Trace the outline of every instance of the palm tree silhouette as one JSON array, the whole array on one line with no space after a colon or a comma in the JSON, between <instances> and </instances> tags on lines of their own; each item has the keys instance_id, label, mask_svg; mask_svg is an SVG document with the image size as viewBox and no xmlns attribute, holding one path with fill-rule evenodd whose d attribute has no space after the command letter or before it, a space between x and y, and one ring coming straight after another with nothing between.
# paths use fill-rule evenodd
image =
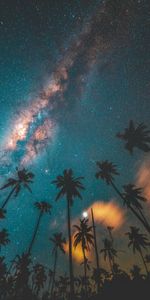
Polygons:
<instances>
[{"instance_id":1,"label":"palm tree silhouette","mask_svg":"<svg viewBox=\"0 0 150 300\"><path fill-rule=\"evenodd\" d=\"M141 279L143 277L141 273L141 268L137 265L133 265L132 270L131 268L130 273L132 277L134 280Z\"/></svg>"},{"instance_id":2,"label":"palm tree silhouette","mask_svg":"<svg viewBox=\"0 0 150 300\"><path fill-rule=\"evenodd\" d=\"M41 264L37 263L34 267L33 265L33 275L32 279L33 283L33 289L37 295L38 295L41 289L43 289L46 281L47 277L44 266Z\"/></svg>"},{"instance_id":3,"label":"palm tree silhouette","mask_svg":"<svg viewBox=\"0 0 150 300\"><path fill-rule=\"evenodd\" d=\"M150 131L148 130L146 125L142 123L137 126L137 127L135 126L133 121L131 120L129 123L129 125L127 129L126 127L123 133L119 133L118 132L117 137L125 141L125 149L127 149L132 155L134 147L135 148L138 148L143 151L146 152L150 151Z\"/></svg>"},{"instance_id":4,"label":"palm tree silhouette","mask_svg":"<svg viewBox=\"0 0 150 300\"><path fill-rule=\"evenodd\" d=\"M10 242L9 237L8 231L6 229L2 229L0 232L0 250L2 246L5 246Z\"/></svg>"},{"instance_id":5,"label":"palm tree silhouette","mask_svg":"<svg viewBox=\"0 0 150 300\"><path fill-rule=\"evenodd\" d=\"M114 239L113 238L112 231L114 228L115 227L107 226L107 228L110 238L112 242L113 245Z\"/></svg>"},{"instance_id":6,"label":"palm tree silhouette","mask_svg":"<svg viewBox=\"0 0 150 300\"><path fill-rule=\"evenodd\" d=\"M136 207L132 205L131 204L128 199L128 203L126 204L126 199L122 193L119 190L114 182L115 179L114 178L115 175L119 175L116 165L111 162L110 162L107 160L104 161L101 162L97 161L98 171L95 176L96 176L97 179L101 179L105 181L108 184L106 185L111 185L115 191L120 197L123 201L124 205L125 203L127 206L132 212L136 217L142 224L148 232L149 234L150 232L150 228L149 224L145 221L141 215L141 211L139 215L138 211L134 208ZM132 199L131 200L132 202Z\"/></svg>"},{"instance_id":7,"label":"palm tree silhouette","mask_svg":"<svg viewBox=\"0 0 150 300\"><path fill-rule=\"evenodd\" d=\"M109 275L108 271L107 271L103 268L99 268L99 271L97 268L93 268L93 271L91 279L96 283L96 286L98 282L102 288L105 279L109 277Z\"/></svg>"},{"instance_id":8,"label":"palm tree silhouette","mask_svg":"<svg viewBox=\"0 0 150 300\"><path fill-rule=\"evenodd\" d=\"M5 210L1 208L0 209L0 219L4 219L5 218L6 210Z\"/></svg>"},{"instance_id":9,"label":"palm tree silhouette","mask_svg":"<svg viewBox=\"0 0 150 300\"><path fill-rule=\"evenodd\" d=\"M93 229L94 245L95 253L96 263L96 267L98 274L99 272L100 267L99 264L99 257L97 243L96 229L94 215L93 209L91 208L92 223ZM97 293L101 292L100 291L100 286L99 281L95 282L97 283Z\"/></svg>"},{"instance_id":10,"label":"palm tree silhouette","mask_svg":"<svg viewBox=\"0 0 150 300\"><path fill-rule=\"evenodd\" d=\"M150 246L150 243L147 238L146 234L143 234L139 232L140 229L136 227L132 226L130 226L130 231L125 234L129 237L129 242L128 247L132 246L133 252L135 255L136 251L140 254L140 255L146 271L147 275L149 274L145 260L143 255L142 248L145 249L149 246Z\"/></svg>"},{"instance_id":11,"label":"palm tree silhouette","mask_svg":"<svg viewBox=\"0 0 150 300\"><path fill-rule=\"evenodd\" d=\"M62 298L62 299L66 299L67 297L67 291L69 283L69 279L66 275L64 276L59 276L59 282L60 290L60 294Z\"/></svg>"},{"instance_id":12,"label":"palm tree silhouette","mask_svg":"<svg viewBox=\"0 0 150 300\"><path fill-rule=\"evenodd\" d=\"M53 278L51 290L51 297L53 297L53 293L55 282L56 272L58 256L58 250L59 250L63 253L65 254L64 245L65 243L66 245L66 239L62 237L62 232L58 233L54 233L52 238L50 238L50 240L54 245L52 252L55 258L54 259L53 277Z\"/></svg>"},{"instance_id":13,"label":"palm tree silhouette","mask_svg":"<svg viewBox=\"0 0 150 300\"><path fill-rule=\"evenodd\" d=\"M100 250L101 251L99 252L104 254L104 260L106 261L108 259L110 267L110 269L113 275L114 272L113 269L113 266L115 262L115 257L117 257L117 251L118 250L114 249L113 245L112 240L110 240L106 238L103 240L104 246L104 248Z\"/></svg>"},{"instance_id":14,"label":"palm tree silhouette","mask_svg":"<svg viewBox=\"0 0 150 300\"><path fill-rule=\"evenodd\" d=\"M49 294L51 286L51 285L53 278L53 272L49 267L48 272L48 285L47 294Z\"/></svg>"},{"instance_id":15,"label":"palm tree silhouette","mask_svg":"<svg viewBox=\"0 0 150 300\"><path fill-rule=\"evenodd\" d=\"M150 254L146 254L145 257L145 261L148 265L150 262Z\"/></svg>"},{"instance_id":16,"label":"palm tree silhouette","mask_svg":"<svg viewBox=\"0 0 150 300\"><path fill-rule=\"evenodd\" d=\"M32 237L28 250L28 252L26 253L30 254L32 250L34 242L36 238L37 233L41 222L42 217L44 213L48 213L51 214L51 212L52 206L48 203L44 201L40 201L42 202L35 202L35 206L39 211L39 217L38 217L36 225L33 233L33 237Z\"/></svg>"},{"instance_id":17,"label":"palm tree silhouette","mask_svg":"<svg viewBox=\"0 0 150 300\"><path fill-rule=\"evenodd\" d=\"M69 263L70 283L70 294L72 298L74 294L74 282L73 271L72 252L72 247L71 228L71 207L73 204L73 202L74 198L78 197L78 198L82 199L81 195L79 191L79 190L83 190L84 188L81 182L81 181L83 178L84 177L79 177L75 178L73 173L72 169L67 169L69 170L64 170L63 175L58 175L56 179L52 183L56 185L56 187L60 190L56 198L56 202L59 198L66 196L67 204L67 215L68 229L69 249Z\"/></svg>"},{"instance_id":18,"label":"palm tree silhouette","mask_svg":"<svg viewBox=\"0 0 150 300\"><path fill-rule=\"evenodd\" d=\"M23 255L17 255L14 261L15 273L14 277L15 281L15 293L16 295L21 292L24 294L22 296L24 295L25 291L27 288L28 283L30 274L29 265L30 267L31 261L30 256L26 253L21 254Z\"/></svg>"},{"instance_id":19,"label":"palm tree silhouette","mask_svg":"<svg viewBox=\"0 0 150 300\"><path fill-rule=\"evenodd\" d=\"M80 220L80 225L74 225L74 227L77 231L74 236L74 245L75 249L80 243L81 245L83 254L84 264L84 268L85 286L85 293L87 296L87 263L88 261L86 257L86 251L88 251L90 250L90 246L92 245L94 246L93 238L94 239L92 232L92 226L89 226L88 223L89 220L87 219L82 219L84 220Z\"/></svg>"},{"instance_id":20,"label":"palm tree silhouette","mask_svg":"<svg viewBox=\"0 0 150 300\"><path fill-rule=\"evenodd\" d=\"M34 178L34 174L32 172L28 172L27 170L23 168L22 170L17 170L16 178L8 178L6 184L3 185L0 189L1 190L12 187L11 191L10 192L4 202L1 207L1 209L4 209L13 194L14 194L15 197L17 197L19 193L20 192L22 187L26 188L27 189L31 192L32 192L29 185L31 183L33 183L32 179Z\"/></svg>"},{"instance_id":21,"label":"palm tree silhouette","mask_svg":"<svg viewBox=\"0 0 150 300\"><path fill-rule=\"evenodd\" d=\"M128 185L123 186L124 190L123 196L125 200L124 203L127 207L132 207L137 210L143 220L147 226L149 229L150 227L150 226L145 216L144 216L142 203L144 203L148 200L144 197L143 196L143 190L142 188L138 188L134 185L132 184L128 184Z\"/></svg>"}]
</instances>

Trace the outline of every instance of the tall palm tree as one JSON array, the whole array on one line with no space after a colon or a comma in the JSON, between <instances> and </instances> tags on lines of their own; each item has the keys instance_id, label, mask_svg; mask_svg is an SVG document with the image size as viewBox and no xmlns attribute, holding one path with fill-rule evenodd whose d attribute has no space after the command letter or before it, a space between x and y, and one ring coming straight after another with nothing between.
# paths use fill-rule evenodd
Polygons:
<instances>
[{"instance_id":1,"label":"tall palm tree","mask_svg":"<svg viewBox=\"0 0 150 300\"><path fill-rule=\"evenodd\" d=\"M84 177L79 177L75 178L73 173L72 169L67 169L69 170L64 170L62 175L58 175L56 179L52 183L56 185L56 187L60 190L56 198L56 201L62 197L66 196L67 204L67 217L68 229L69 249L69 262L70 282L70 294L72 298L74 294L74 282L73 271L72 252L72 246L71 227L71 207L73 204L73 202L74 198L78 197L78 198L82 199L81 195L79 191L84 189L83 185L82 185L81 181L83 178Z\"/></svg>"},{"instance_id":2,"label":"tall palm tree","mask_svg":"<svg viewBox=\"0 0 150 300\"><path fill-rule=\"evenodd\" d=\"M37 221L33 234L29 247L27 253L30 254L32 250L33 245L36 238L37 233L40 225L41 221L42 218L44 213L48 213L51 214L51 212L52 206L48 203L44 201L40 201L42 202L35 202L35 206L39 211L39 216L37 220Z\"/></svg>"},{"instance_id":3,"label":"tall palm tree","mask_svg":"<svg viewBox=\"0 0 150 300\"><path fill-rule=\"evenodd\" d=\"M9 234L7 230L6 229L2 229L0 232L0 250L2 246L6 246L10 241L9 238Z\"/></svg>"},{"instance_id":4,"label":"tall palm tree","mask_svg":"<svg viewBox=\"0 0 150 300\"><path fill-rule=\"evenodd\" d=\"M142 249L146 249L149 245L150 247L150 242L149 242L147 237L146 234L143 234L139 232L140 230L139 228L132 226L130 226L130 231L125 234L129 237L129 242L128 247L132 246L133 252L135 255L136 251L139 253L145 268L147 275L149 274L145 260L143 254Z\"/></svg>"},{"instance_id":5,"label":"tall palm tree","mask_svg":"<svg viewBox=\"0 0 150 300\"><path fill-rule=\"evenodd\" d=\"M31 192L32 192L30 187L29 184L32 183L33 183L34 174L32 172L28 172L27 170L23 168L24 169L18 170L17 168L17 171L16 178L8 178L6 184L3 185L0 189L1 190L8 188L11 188L10 192L4 202L1 207L1 209L4 209L6 206L12 195L15 195L13 196L17 197L19 193L20 192L22 187L26 188L27 189Z\"/></svg>"},{"instance_id":6,"label":"tall palm tree","mask_svg":"<svg viewBox=\"0 0 150 300\"><path fill-rule=\"evenodd\" d=\"M149 225L147 220L143 212L143 208L142 203L144 203L148 200L144 197L143 196L143 190L142 188L138 188L134 185L132 184L128 184L128 185L123 186L124 190L123 196L125 200L124 202L127 207L132 207L136 210L137 210L141 217L145 223L150 229L150 225Z\"/></svg>"},{"instance_id":7,"label":"tall palm tree","mask_svg":"<svg viewBox=\"0 0 150 300\"><path fill-rule=\"evenodd\" d=\"M125 149L127 149L130 153L131 154L133 153L133 149L135 148L139 148L141 150L145 152L149 152L150 150L150 130L148 130L146 125L142 123L136 126L135 125L133 121L131 120L129 123L129 125L127 129L126 127L123 133L119 133L118 132L117 137L125 141Z\"/></svg>"},{"instance_id":8,"label":"tall palm tree","mask_svg":"<svg viewBox=\"0 0 150 300\"><path fill-rule=\"evenodd\" d=\"M47 293L49 294L50 289L53 278L53 272L49 267L48 272L48 286Z\"/></svg>"},{"instance_id":9,"label":"tall palm tree","mask_svg":"<svg viewBox=\"0 0 150 300\"><path fill-rule=\"evenodd\" d=\"M114 182L115 180L114 176L117 175L119 175L116 165L111 162L110 162L107 160L100 162L98 161L97 163L98 171L95 176L96 176L97 179L101 179L105 181L108 184L106 185L111 185L115 191L120 197L123 201L123 203L127 205L127 206L132 212L136 217L142 224L148 232L149 234L150 232L150 226L141 216L141 212L139 215L139 213L135 208L135 206L131 205L131 204L128 200L126 204L126 200L125 195L122 194L124 193L121 193ZM131 200L132 202L132 199Z\"/></svg>"},{"instance_id":10,"label":"tall palm tree","mask_svg":"<svg viewBox=\"0 0 150 300\"><path fill-rule=\"evenodd\" d=\"M53 292L55 283L56 272L58 256L58 250L59 250L63 253L65 254L64 245L65 243L66 245L66 239L62 237L62 232L58 233L54 233L52 238L50 238L50 240L54 245L52 252L52 253L54 256L55 257L54 260L53 277L52 285L51 290L51 297L53 296Z\"/></svg>"},{"instance_id":11,"label":"tall palm tree","mask_svg":"<svg viewBox=\"0 0 150 300\"><path fill-rule=\"evenodd\" d=\"M97 272L98 274L100 269L99 262L99 257L97 243L96 229L94 217L94 213L92 207L91 209L92 223L93 229L94 245L95 252L96 264ZM99 281L95 282L97 283L97 293L101 292L100 291L100 283Z\"/></svg>"},{"instance_id":12,"label":"tall palm tree","mask_svg":"<svg viewBox=\"0 0 150 300\"><path fill-rule=\"evenodd\" d=\"M115 262L115 257L117 257L117 251L113 246L112 240L110 240L106 238L103 240L104 246L104 248L99 251L104 254L104 260L106 261L108 259L110 267L110 271L112 272L113 275L113 266Z\"/></svg>"},{"instance_id":13,"label":"tall palm tree","mask_svg":"<svg viewBox=\"0 0 150 300\"><path fill-rule=\"evenodd\" d=\"M90 220L86 219L82 219L84 220L80 220L80 225L74 225L74 228L78 231L75 233L74 240L74 245L75 249L79 244L81 244L83 255L84 263L84 267L85 285L85 293L87 296L87 263L88 261L86 257L86 251L88 251L90 250L90 246L93 245L94 247L94 243L93 239L94 239L92 232L93 227L91 226L89 226L88 221Z\"/></svg>"}]
</instances>

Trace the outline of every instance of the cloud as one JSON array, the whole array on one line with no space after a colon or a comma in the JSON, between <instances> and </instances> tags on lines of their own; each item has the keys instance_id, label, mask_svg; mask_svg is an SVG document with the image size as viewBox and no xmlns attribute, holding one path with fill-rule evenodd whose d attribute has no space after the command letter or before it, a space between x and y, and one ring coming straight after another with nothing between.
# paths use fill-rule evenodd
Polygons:
<instances>
[{"instance_id":1,"label":"cloud","mask_svg":"<svg viewBox=\"0 0 150 300\"><path fill-rule=\"evenodd\" d=\"M94 217L96 225L101 225L103 228L109 226L114 227L114 230L120 229L120 227L124 225L125 219L125 215L124 211L118 204L113 201L108 202L100 201L96 201L90 206L86 209L85 210L88 214L89 222L91 225L91 208L93 209ZM80 245L76 247L76 250L73 246L72 253L73 251L73 257L76 262L81 263L83 260L83 255L81 246ZM92 256L92 252L87 252L86 254L89 260L91 260L93 255ZM68 241L65 247L67 254L69 250ZM78 223L78 219L75 219L72 223L73 225ZM72 243L74 240L74 236L76 232L73 232L72 237Z\"/></svg>"},{"instance_id":2,"label":"cloud","mask_svg":"<svg viewBox=\"0 0 150 300\"><path fill-rule=\"evenodd\" d=\"M93 210L95 221L98 224L100 224L104 226L111 226L115 228L113 229L119 229L123 224L125 220L125 215L123 209L119 207L120 206L113 201L108 202L100 201L96 201L98 202L94 202L87 210L90 217L91 213L91 207ZM88 218L91 219L91 217Z\"/></svg>"}]
</instances>

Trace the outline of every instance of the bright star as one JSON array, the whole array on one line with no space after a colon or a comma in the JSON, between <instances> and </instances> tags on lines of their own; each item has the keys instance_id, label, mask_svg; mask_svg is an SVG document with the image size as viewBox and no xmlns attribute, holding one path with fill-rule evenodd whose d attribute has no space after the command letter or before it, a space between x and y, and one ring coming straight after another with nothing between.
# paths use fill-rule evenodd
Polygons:
<instances>
[{"instance_id":1,"label":"bright star","mask_svg":"<svg viewBox=\"0 0 150 300\"><path fill-rule=\"evenodd\" d=\"M88 213L89 212L85 211L82 213L83 218L87 218L88 217Z\"/></svg>"}]
</instances>

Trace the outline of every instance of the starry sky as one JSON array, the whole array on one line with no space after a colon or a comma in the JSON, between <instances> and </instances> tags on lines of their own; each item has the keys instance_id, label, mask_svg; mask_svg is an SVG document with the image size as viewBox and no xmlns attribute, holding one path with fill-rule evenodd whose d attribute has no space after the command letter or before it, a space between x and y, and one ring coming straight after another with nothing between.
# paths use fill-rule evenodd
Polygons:
<instances>
[{"instance_id":1,"label":"starry sky","mask_svg":"<svg viewBox=\"0 0 150 300\"><path fill-rule=\"evenodd\" d=\"M96 161L108 159L116 163L121 174L117 181L119 186L135 180L136 173L138 164L144 160L144 154L137 150L132 157L125 150L122 143L116 137L116 133L124 129L132 118L137 123L143 122L150 126L149 112L150 108L149 98L150 90L149 72L148 65L150 60L149 53L148 1L119 1L73 0L52 0L1 0L0 9L0 31L1 39L0 58L1 62L0 79L0 109L1 159L0 180L1 184L12 174L17 166L22 165L27 161L26 167L36 175L32 186L33 194L23 191L18 198L11 199L7 209L7 220L2 223L9 230L11 242L3 251L9 261L17 253L22 253L28 247L38 214L33 205L35 201L45 200L50 202L53 206L52 216L44 216L33 252L34 260L39 260L45 264L51 264L50 256L51 246L48 239L54 232L62 230L67 236L66 225L66 202L62 199L59 203L55 202L56 189L50 182L66 168L72 168L77 176L84 176L85 191L83 193L83 201L76 200L72 212L73 219L79 218L85 209L97 200L108 201L116 196L111 188L95 179ZM17 140L15 148L10 150L7 141L14 140L16 122L25 118L25 122L29 114L29 126L28 132L23 140ZM37 150L31 156L31 149L34 143L33 132L40 129L46 119L49 123L44 128L46 136L42 141L38 141ZM48 100L48 106L36 110L38 100L42 106L45 93ZM8 191L2 191L1 196L1 202L5 197ZM59 88L51 97L50 93L53 87ZM32 118L28 112L32 112ZM28 146L29 151L25 153Z\"/></svg>"}]
</instances>

